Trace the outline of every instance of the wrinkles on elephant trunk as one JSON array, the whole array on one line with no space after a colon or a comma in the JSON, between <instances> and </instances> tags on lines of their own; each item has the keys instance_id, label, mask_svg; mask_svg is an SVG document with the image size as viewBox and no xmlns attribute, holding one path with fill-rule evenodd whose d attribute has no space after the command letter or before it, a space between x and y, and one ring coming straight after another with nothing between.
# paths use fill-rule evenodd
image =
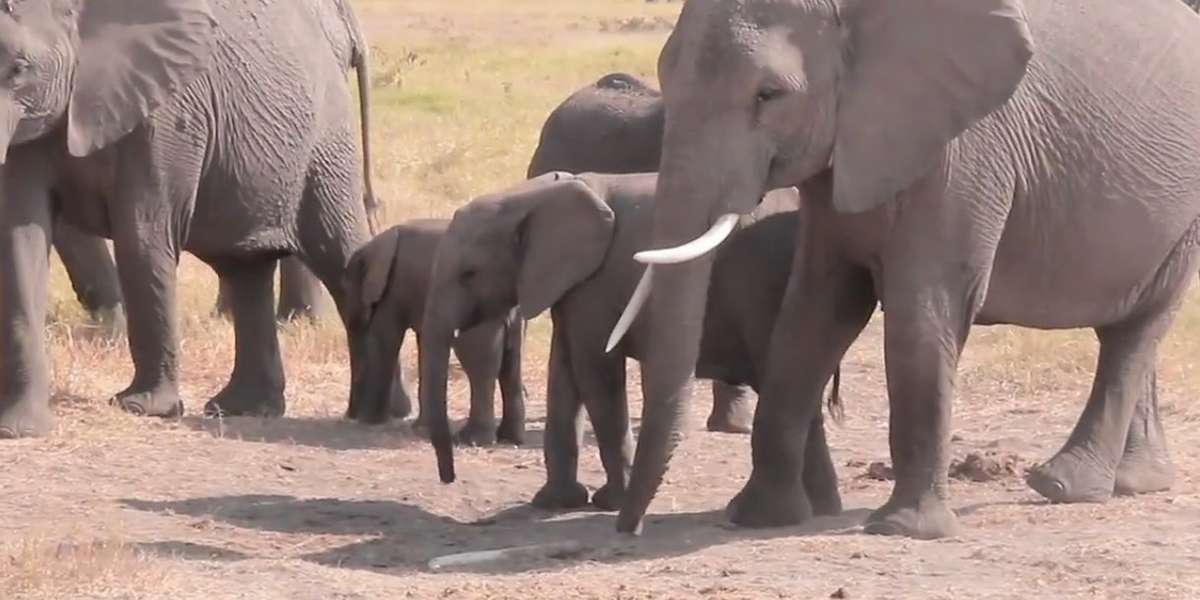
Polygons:
<instances>
[{"instance_id":1,"label":"wrinkles on elephant trunk","mask_svg":"<svg viewBox=\"0 0 1200 600\"><path fill-rule=\"evenodd\" d=\"M14 140L18 128L21 122L23 112L18 104L9 96L2 96L0 100L0 165L5 164L9 147Z\"/></svg>"},{"instance_id":2,"label":"wrinkles on elephant trunk","mask_svg":"<svg viewBox=\"0 0 1200 600\"><path fill-rule=\"evenodd\" d=\"M423 327L423 333L419 345L419 357L420 373L419 392L421 407L421 413L425 418L437 459L440 480L444 483L452 483L456 479L454 463L453 446L449 422L447 400L447 374L451 344L450 328L440 327Z\"/></svg>"},{"instance_id":3,"label":"wrinkles on elephant trunk","mask_svg":"<svg viewBox=\"0 0 1200 600\"><path fill-rule=\"evenodd\" d=\"M650 346L643 364L643 390L644 402L641 428L626 497L618 517L617 528L620 533L640 533L642 520L664 477L671 456L682 439L683 423L690 407L692 376L699 352L699 345L707 297L706 291L712 266L712 259L710 254L689 263L658 266L649 300Z\"/></svg>"}]
</instances>

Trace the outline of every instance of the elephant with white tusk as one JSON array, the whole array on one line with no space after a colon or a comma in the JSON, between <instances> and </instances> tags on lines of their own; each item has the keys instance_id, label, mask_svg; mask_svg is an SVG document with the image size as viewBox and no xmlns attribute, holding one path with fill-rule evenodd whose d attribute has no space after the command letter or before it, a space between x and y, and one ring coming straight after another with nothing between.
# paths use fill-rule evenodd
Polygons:
<instances>
[{"instance_id":1,"label":"elephant with white tusk","mask_svg":"<svg viewBox=\"0 0 1200 600\"><path fill-rule=\"evenodd\" d=\"M642 270L630 259L651 235L651 208L657 178L655 174L582 174L548 173L494 194L479 197L456 211L438 250L421 327L420 398L438 458L440 478L447 483L456 479L446 407L447 359L454 332L500 317L517 307L527 319L549 310L553 325L547 393L547 421L544 445L547 480L532 502L542 508L577 508L589 502L589 491L577 479L580 409L585 407L594 429L607 480L590 498L595 507L615 510L623 498L633 451L626 394L626 358L643 359L649 340L643 323L634 323L627 337L609 353L603 345L639 280ZM734 233L717 252L722 265L711 286L714 310L705 324L707 345L694 366L697 375L756 387L778 304L787 281L790 252L769 250L786 246L795 232L796 189L771 191L756 214L763 218ZM813 459L805 476L823 513L836 514L841 507L821 420L815 420L809 437Z\"/></svg>"}]
</instances>

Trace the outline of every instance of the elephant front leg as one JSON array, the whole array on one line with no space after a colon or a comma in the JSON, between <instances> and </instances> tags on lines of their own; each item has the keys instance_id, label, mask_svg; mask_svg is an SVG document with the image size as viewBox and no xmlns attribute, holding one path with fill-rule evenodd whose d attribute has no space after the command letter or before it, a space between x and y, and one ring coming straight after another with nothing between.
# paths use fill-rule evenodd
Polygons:
<instances>
[{"instance_id":1,"label":"elephant front leg","mask_svg":"<svg viewBox=\"0 0 1200 600\"><path fill-rule=\"evenodd\" d=\"M634 447L633 437L630 428L626 384L625 357L619 353L604 354L601 342L609 326L585 335L580 335L573 341L570 354L574 381L591 421L606 478L606 483L593 494L592 504L603 510L618 510L623 502L632 466Z\"/></svg>"},{"instance_id":2,"label":"elephant front leg","mask_svg":"<svg viewBox=\"0 0 1200 600\"><path fill-rule=\"evenodd\" d=\"M10 151L8 164L2 171L4 196L0 201L0 285L4 286L0 298L0 435L0 439L43 436L48 434L52 426L52 417L49 405L49 379L43 329L45 320L51 216L47 192L39 186L38 175L44 175L43 160L26 160L28 153L15 150Z\"/></svg>"},{"instance_id":3,"label":"elephant front leg","mask_svg":"<svg viewBox=\"0 0 1200 600\"><path fill-rule=\"evenodd\" d=\"M503 326L495 321L488 321L461 334L455 344L455 351L468 378L470 389L470 409L467 424L455 435L456 443L473 446L493 445L496 441L496 426L494 406L494 398L497 378L500 370L503 348Z\"/></svg>"},{"instance_id":4,"label":"elephant front leg","mask_svg":"<svg viewBox=\"0 0 1200 600\"><path fill-rule=\"evenodd\" d=\"M183 241L179 225L189 218L183 212L194 203L200 165L164 160L153 146L145 127L122 139L115 194L108 206L118 272L128 316L128 342L135 370L131 384L112 399L112 403L133 414L163 417L180 416L184 409L178 390L178 348L176 274ZM190 138L186 144L200 143ZM169 161L172 168L164 168Z\"/></svg>"},{"instance_id":5,"label":"elephant front leg","mask_svg":"<svg viewBox=\"0 0 1200 600\"><path fill-rule=\"evenodd\" d=\"M219 265L218 272L228 291L235 332L235 364L230 378L225 387L206 403L204 410L205 416L245 416L278 417L285 413L285 380L272 307L273 280L275 261L257 261L251 262Z\"/></svg>"},{"instance_id":6,"label":"elephant front leg","mask_svg":"<svg viewBox=\"0 0 1200 600\"><path fill-rule=\"evenodd\" d=\"M706 423L708 431L741 434L750 433L753 416L754 392L749 386L726 383L715 379L712 383L713 403L712 411Z\"/></svg>"},{"instance_id":7,"label":"elephant front leg","mask_svg":"<svg viewBox=\"0 0 1200 600\"><path fill-rule=\"evenodd\" d=\"M534 506L545 509L573 509L585 506L588 502L588 489L578 482L578 458L581 441L580 418L580 396L571 375L568 353L561 331L556 327L552 337L546 398L547 414L543 449L547 480L531 501Z\"/></svg>"},{"instance_id":8,"label":"elephant front leg","mask_svg":"<svg viewBox=\"0 0 1200 600\"><path fill-rule=\"evenodd\" d=\"M844 354L868 321L876 302L868 275L843 263L809 266L805 264L811 257L800 255L801 267L789 282L772 337L751 436L753 469L749 480L726 510L733 523L754 528L793 525L804 521L817 512L823 514L840 512L841 501L820 418L822 392Z\"/></svg>"},{"instance_id":9,"label":"elephant front leg","mask_svg":"<svg viewBox=\"0 0 1200 600\"><path fill-rule=\"evenodd\" d=\"M957 532L956 518L947 506L948 492L947 476L951 413L957 365L981 296L980 282L986 280L986 273L971 273L964 277L950 278L953 282L921 280L917 274L902 272L888 277L897 283L894 291L889 288L885 321L885 356L890 410L889 440L896 481L888 501L870 515L865 526L866 533L930 539L952 536Z\"/></svg>"}]
</instances>

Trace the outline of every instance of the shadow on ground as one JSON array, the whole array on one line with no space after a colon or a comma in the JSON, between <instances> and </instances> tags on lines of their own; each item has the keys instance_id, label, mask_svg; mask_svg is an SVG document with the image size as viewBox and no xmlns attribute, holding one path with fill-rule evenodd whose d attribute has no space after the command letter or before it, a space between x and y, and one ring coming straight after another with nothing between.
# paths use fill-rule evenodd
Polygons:
<instances>
[{"instance_id":1,"label":"shadow on ground","mask_svg":"<svg viewBox=\"0 0 1200 600\"><path fill-rule=\"evenodd\" d=\"M251 442L317 447L335 450L399 449L427 445L428 439L414 431L411 420L396 420L380 425L365 425L339 418L296 418L286 417L267 419L251 417L229 417L221 419L197 416L185 416L179 422L193 430L208 433L214 437ZM543 433L541 429L527 428L523 449L541 449L543 442ZM595 443L590 429L585 436L585 441ZM465 424L464 420L453 425L456 430ZM527 421L527 427L535 421Z\"/></svg>"},{"instance_id":2,"label":"shadow on ground","mask_svg":"<svg viewBox=\"0 0 1200 600\"><path fill-rule=\"evenodd\" d=\"M429 559L448 554L563 541L583 542L584 550L570 557L529 559L457 571L490 572L515 572L562 569L581 561L618 562L683 555L738 540L855 532L869 511L862 509L849 510L837 517L816 518L802 526L764 530L737 529L729 525L721 511L670 514L650 517L646 525L655 535L632 539L615 533L612 513L586 512L556 515L522 504L475 522L463 522L430 513L417 506L389 501L357 501L321 498L303 499L282 495L236 495L166 501L123 500L123 504L136 510L214 519L243 528L295 534L364 536L370 539L295 557L328 566L389 572L407 572L426 569ZM180 541L145 545L146 550L171 556L204 560L239 560L238 554L207 546L199 547Z\"/></svg>"}]
</instances>

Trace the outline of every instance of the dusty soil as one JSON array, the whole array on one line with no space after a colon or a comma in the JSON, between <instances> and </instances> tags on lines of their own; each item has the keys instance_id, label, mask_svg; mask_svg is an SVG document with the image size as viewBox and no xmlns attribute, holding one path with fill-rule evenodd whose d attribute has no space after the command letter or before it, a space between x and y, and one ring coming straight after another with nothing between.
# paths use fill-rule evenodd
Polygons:
<instances>
[{"instance_id":1,"label":"dusty soil","mask_svg":"<svg viewBox=\"0 0 1200 600\"><path fill-rule=\"evenodd\" d=\"M531 377L531 444L458 452L460 483L440 485L428 446L403 424L367 428L336 419L344 403L340 375L308 371L292 380L290 417L271 422L251 419L154 421L126 417L96 401L59 393L60 430L51 438L0 445L0 594L4 597L267 598L856 598L1200 597L1200 458L1196 444L1200 420L1179 407L1165 412L1181 474L1173 491L1098 505L1048 505L1022 484L1021 469L1053 454L1076 418L1089 382L1088 373L1066 373L1042 392L971 374L988 353L968 353L955 418L954 458L993 457L989 476L952 478L953 506L960 519L961 536L932 542L866 536L859 527L866 513L884 500L892 483L868 475L871 463L888 461L878 322L851 351L844 371L847 423L830 431L847 510L841 517L816 520L801 527L750 532L727 525L721 510L749 474L749 437L702 432L707 400L695 402L691 432L653 508L642 539L616 537L610 513L548 514L525 505L542 480L540 433L544 416L540 368ZM561 540L583 541L583 552L472 571L429 571L427 561L443 554ZM209 373L204 387L186 388L191 416L220 382L217 366L192 364L186 377ZM89 394L122 381L127 372L83 380L60 355L56 372ZM582 452L581 479L595 487L603 481L593 444ZM1164 381L1167 405L1178 406L1187 393ZM455 381L460 406L463 384Z\"/></svg>"}]
</instances>

